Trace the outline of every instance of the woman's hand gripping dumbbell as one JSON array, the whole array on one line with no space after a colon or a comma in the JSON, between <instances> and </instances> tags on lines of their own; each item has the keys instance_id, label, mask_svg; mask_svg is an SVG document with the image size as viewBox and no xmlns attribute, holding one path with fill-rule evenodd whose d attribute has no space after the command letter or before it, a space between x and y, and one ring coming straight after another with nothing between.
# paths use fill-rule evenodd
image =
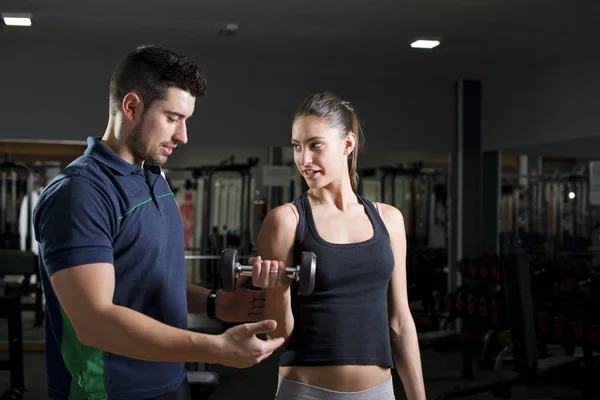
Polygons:
<instances>
[{"instance_id":1,"label":"woman's hand gripping dumbbell","mask_svg":"<svg viewBox=\"0 0 600 400\"><path fill-rule=\"evenodd\" d=\"M316 255L311 252L303 252L300 265L296 266L295 268L285 267L282 262L276 261L264 261L259 257L252 257L248 260L250 265L241 265L237 260L237 251L234 249L226 249L222 251L220 276L224 291L233 291L237 286L237 279L242 276L252 277L254 286L270 289L281 287L286 288L291 284L291 280L298 280L298 295L309 295L313 292L315 279L316 267ZM255 276L253 276L253 265L257 265ZM256 263L260 261L260 266Z\"/></svg>"}]
</instances>

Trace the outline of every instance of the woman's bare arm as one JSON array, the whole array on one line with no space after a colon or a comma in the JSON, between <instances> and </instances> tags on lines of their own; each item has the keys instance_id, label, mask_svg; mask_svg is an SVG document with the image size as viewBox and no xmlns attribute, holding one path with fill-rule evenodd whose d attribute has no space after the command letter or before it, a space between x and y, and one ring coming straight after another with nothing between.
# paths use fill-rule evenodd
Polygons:
<instances>
[{"instance_id":1,"label":"woman's bare arm","mask_svg":"<svg viewBox=\"0 0 600 400\"><path fill-rule=\"evenodd\" d=\"M272 338L281 337L287 340L291 334L294 325L294 321L291 309L290 280L282 269L286 267L293 267L293 253L297 224L297 218L292 205L282 205L271 210L266 216L257 239L257 245L259 260L271 260L281 263L265 267L264 263L254 260L253 279L255 286L265 287L265 304L262 318L277 320L277 328L268 335ZM269 276L269 268L279 268L279 273L274 276Z\"/></svg>"},{"instance_id":2,"label":"woman's bare arm","mask_svg":"<svg viewBox=\"0 0 600 400\"><path fill-rule=\"evenodd\" d=\"M388 297L388 304L391 340L395 365L409 400L422 400L426 399L418 339L415 324L409 307L406 274L406 236L403 215L398 209L389 205L380 204L384 221L390 234L392 250L394 255L395 264L389 286Z\"/></svg>"}]
</instances>

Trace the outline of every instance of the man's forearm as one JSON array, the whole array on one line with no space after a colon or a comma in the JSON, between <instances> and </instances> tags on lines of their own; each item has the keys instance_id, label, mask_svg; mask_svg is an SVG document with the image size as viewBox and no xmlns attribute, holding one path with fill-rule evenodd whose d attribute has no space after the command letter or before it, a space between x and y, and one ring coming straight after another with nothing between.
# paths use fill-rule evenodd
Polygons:
<instances>
[{"instance_id":1,"label":"man's forearm","mask_svg":"<svg viewBox=\"0 0 600 400\"><path fill-rule=\"evenodd\" d=\"M424 400L426 399L419 346L417 333L413 319L409 318L402 322L401 327L391 331L391 339L395 361L397 371L403 385L408 400Z\"/></svg>"},{"instance_id":2,"label":"man's forearm","mask_svg":"<svg viewBox=\"0 0 600 400\"><path fill-rule=\"evenodd\" d=\"M123 356L142 360L170 362L202 361L215 363L219 353L220 339L216 336L200 334L183 329L179 329L162 323L129 308L118 306L111 306L106 309L94 314L87 323L84 331L79 334L81 342L85 345Z\"/></svg>"},{"instance_id":3,"label":"man's forearm","mask_svg":"<svg viewBox=\"0 0 600 400\"><path fill-rule=\"evenodd\" d=\"M207 304L207 300L210 290L201 286L188 283L186 289L187 297L188 313L206 316Z\"/></svg>"}]
</instances>

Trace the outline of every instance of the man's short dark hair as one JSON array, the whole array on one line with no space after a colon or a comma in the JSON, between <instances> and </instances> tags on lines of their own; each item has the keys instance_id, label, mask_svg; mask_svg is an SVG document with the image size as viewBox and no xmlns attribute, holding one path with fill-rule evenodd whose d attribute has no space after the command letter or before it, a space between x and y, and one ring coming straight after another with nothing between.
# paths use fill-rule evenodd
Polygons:
<instances>
[{"instance_id":1,"label":"man's short dark hair","mask_svg":"<svg viewBox=\"0 0 600 400\"><path fill-rule=\"evenodd\" d=\"M207 82L204 74L196 64L186 57L161 47L150 45L141 45L125 56L113 71L110 81L110 109L111 115L116 114L120 107L124 97L127 93L134 91L139 94L143 101L146 111L154 101L165 97L169 88L176 87L188 92L194 97L199 97L205 95Z\"/></svg>"}]
</instances>

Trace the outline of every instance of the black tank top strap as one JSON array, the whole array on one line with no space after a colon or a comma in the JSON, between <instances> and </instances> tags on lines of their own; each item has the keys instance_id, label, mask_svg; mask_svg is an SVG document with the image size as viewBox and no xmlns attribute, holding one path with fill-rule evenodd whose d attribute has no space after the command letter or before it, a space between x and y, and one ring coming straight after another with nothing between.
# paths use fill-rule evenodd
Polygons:
<instances>
[{"instance_id":1,"label":"black tank top strap","mask_svg":"<svg viewBox=\"0 0 600 400\"><path fill-rule=\"evenodd\" d=\"M296 237L296 243L301 242L305 233L307 221L307 213L306 204L303 202L306 197L306 191L293 200L293 202L296 207L298 214L298 221Z\"/></svg>"},{"instance_id":2,"label":"black tank top strap","mask_svg":"<svg viewBox=\"0 0 600 400\"><path fill-rule=\"evenodd\" d=\"M375 235L377 235L377 228L379 228L382 234L389 238L389 233L386 226L384 221L383 221L379 212L375 204L369 200L364 197L357 195L359 199L364 205L368 215L371 220L375 226Z\"/></svg>"}]
</instances>

